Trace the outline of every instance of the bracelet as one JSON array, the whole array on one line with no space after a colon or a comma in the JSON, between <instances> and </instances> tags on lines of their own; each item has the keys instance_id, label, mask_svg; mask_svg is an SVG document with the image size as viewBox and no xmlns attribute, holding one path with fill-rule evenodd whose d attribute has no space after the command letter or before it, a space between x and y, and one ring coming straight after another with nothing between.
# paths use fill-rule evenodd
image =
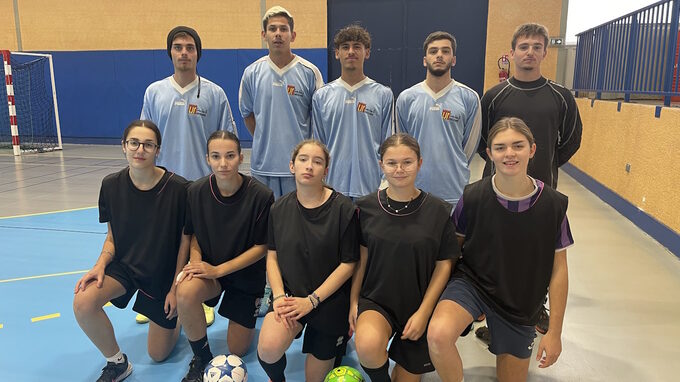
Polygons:
<instances>
[{"instance_id":1,"label":"bracelet","mask_svg":"<svg viewBox=\"0 0 680 382\"><path fill-rule=\"evenodd\" d=\"M276 296L272 299L272 303L278 299L282 298L286 296L285 294L281 294L281 295Z\"/></svg>"},{"instance_id":2,"label":"bracelet","mask_svg":"<svg viewBox=\"0 0 680 382\"><path fill-rule=\"evenodd\" d=\"M316 305L318 306L321 302L320 298L314 291L311 295L312 297L316 299L317 303Z\"/></svg>"},{"instance_id":3,"label":"bracelet","mask_svg":"<svg viewBox=\"0 0 680 382\"><path fill-rule=\"evenodd\" d=\"M101 253L105 253L111 256L112 257L114 257L114 254L111 252L107 250L102 250Z\"/></svg>"},{"instance_id":4,"label":"bracelet","mask_svg":"<svg viewBox=\"0 0 680 382\"><path fill-rule=\"evenodd\" d=\"M309 299L312 305L312 309L316 309L318 305L318 303L314 298L312 295L308 295L308 299Z\"/></svg>"}]
</instances>

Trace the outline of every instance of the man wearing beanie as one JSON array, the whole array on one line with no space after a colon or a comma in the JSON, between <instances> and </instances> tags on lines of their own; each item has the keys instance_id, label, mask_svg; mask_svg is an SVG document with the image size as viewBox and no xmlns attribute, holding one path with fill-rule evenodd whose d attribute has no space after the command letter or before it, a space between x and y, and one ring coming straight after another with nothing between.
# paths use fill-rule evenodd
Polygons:
<instances>
[{"instance_id":1,"label":"man wearing beanie","mask_svg":"<svg viewBox=\"0 0 680 382\"><path fill-rule=\"evenodd\" d=\"M200 36L193 28L178 25L167 34L167 54L171 58L174 68L174 74L164 79L154 82L146 90L140 119L152 120L159 128L162 135L163 145L156 164L189 180L193 181L210 174L211 170L205 159L207 139L216 130L227 130L237 134L236 128L226 94L221 87L197 74L197 62L201 59L202 47ZM214 321L214 309L204 305L206 320L209 327ZM147 323L149 319L139 313L136 318L137 323Z\"/></svg>"},{"instance_id":2,"label":"man wearing beanie","mask_svg":"<svg viewBox=\"0 0 680 382\"><path fill-rule=\"evenodd\" d=\"M237 133L230 107L225 92L221 87L197 74L197 63L201 57L202 47L200 37L194 29L184 26L178 26L171 30L167 37L167 52L174 66L174 74L164 79L152 83L146 90L140 119L147 119L156 123L162 133L163 147L160 152L157 163L169 171L174 172L192 181L210 174L210 168L205 160L207 139L215 130L226 130Z\"/></svg>"},{"instance_id":3,"label":"man wearing beanie","mask_svg":"<svg viewBox=\"0 0 680 382\"><path fill-rule=\"evenodd\" d=\"M251 159L251 174L271 189L277 199L283 195L295 190L295 180L289 169L289 163L292 150L302 140L311 138L311 102L314 91L324 85L321 73L315 65L292 53L290 45L295 39L293 16L284 7L276 6L269 9L264 15L262 37L268 44L269 54L257 60L246 68L241 81L239 93L239 107L246 125L253 137L253 143Z\"/></svg>"}]
</instances>

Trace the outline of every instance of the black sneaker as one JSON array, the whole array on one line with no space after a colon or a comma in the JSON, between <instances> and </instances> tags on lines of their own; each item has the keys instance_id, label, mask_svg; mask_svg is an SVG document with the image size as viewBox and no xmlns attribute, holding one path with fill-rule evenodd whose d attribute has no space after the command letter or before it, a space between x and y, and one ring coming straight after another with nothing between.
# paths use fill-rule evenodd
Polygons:
<instances>
[{"instance_id":1,"label":"black sneaker","mask_svg":"<svg viewBox=\"0 0 680 382\"><path fill-rule=\"evenodd\" d=\"M540 311L538 321L535 327L536 331L543 335L546 334L549 328L549 316L547 308L543 305Z\"/></svg>"},{"instance_id":2,"label":"black sneaker","mask_svg":"<svg viewBox=\"0 0 680 382\"><path fill-rule=\"evenodd\" d=\"M125 354L123 354L124 362L121 363L107 362L107 365L102 369L102 373L96 382L118 382L123 380L127 377L132 373L132 366Z\"/></svg>"},{"instance_id":3,"label":"black sneaker","mask_svg":"<svg viewBox=\"0 0 680 382\"><path fill-rule=\"evenodd\" d=\"M203 382L203 378L204 370L208 362L204 361L198 356L194 356L191 361L189 366L189 370L185 377L182 380L182 382Z\"/></svg>"},{"instance_id":4,"label":"black sneaker","mask_svg":"<svg viewBox=\"0 0 680 382\"><path fill-rule=\"evenodd\" d=\"M488 346L490 345L490 340L491 340L490 336L490 332L488 328L489 327L483 326L478 328L475 332L476 337Z\"/></svg>"}]
</instances>

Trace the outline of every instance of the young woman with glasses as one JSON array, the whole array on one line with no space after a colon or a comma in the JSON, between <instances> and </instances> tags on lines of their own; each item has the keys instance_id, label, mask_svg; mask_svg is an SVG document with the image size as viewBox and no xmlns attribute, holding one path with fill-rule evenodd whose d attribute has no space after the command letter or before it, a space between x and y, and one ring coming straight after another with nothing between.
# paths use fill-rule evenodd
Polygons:
<instances>
[{"instance_id":1,"label":"young woman with glasses","mask_svg":"<svg viewBox=\"0 0 680 382\"><path fill-rule=\"evenodd\" d=\"M452 262L460 254L449 213L449 205L444 201L416 188L415 181L422 162L419 145L413 137L400 132L385 140L379 150L380 164L388 184L387 188L363 197L357 201L361 231L360 263L353 277L349 319L351 328L356 332L355 344L360 363L373 382L393 381L419 381L422 374L434 370L428 355L426 328L439 297L449 278ZM388 373L389 364L388 357L396 362L391 379ZM388 342L394 336L388 353Z\"/></svg>"},{"instance_id":2,"label":"young woman with glasses","mask_svg":"<svg viewBox=\"0 0 680 382\"><path fill-rule=\"evenodd\" d=\"M121 381L132 372L132 366L127 357L118 346L112 324L102 308L109 301L118 308L125 308L134 294L138 291L133 310L146 315L151 320L148 332L148 353L153 360L159 362L167 358L174 347L179 333L177 322L175 290L173 281L188 257L189 237L182 235L185 215L187 180L154 164L161 146L161 133L153 122L145 120L134 120L123 132L122 149L129 165L125 169L107 176L103 179L99 197L99 221L107 224L108 230L99 258L93 267L76 283L73 307L76 318L81 328L106 359L107 363L98 381Z\"/></svg>"}]
</instances>

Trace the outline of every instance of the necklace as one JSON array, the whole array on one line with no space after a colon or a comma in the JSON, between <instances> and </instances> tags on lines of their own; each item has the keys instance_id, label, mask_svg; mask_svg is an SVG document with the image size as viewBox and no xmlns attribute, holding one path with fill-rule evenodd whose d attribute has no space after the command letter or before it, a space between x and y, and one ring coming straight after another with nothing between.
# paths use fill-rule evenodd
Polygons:
<instances>
[{"instance_id":1,"label":"necklace","mask_svg":"<svg viewBox=\"0 0 680 382\"><path fill-rule=\"evenodd\" d=\"M387 207L394 211L394 213L398 213L407 209L411 203L415 198L414 196L411 196L410 200L402 207L400 208L396 208L390 205L390 198L386 188L385 192ZM393 202L395 201L394 199Z\"/></svg>"}]
</instances>

